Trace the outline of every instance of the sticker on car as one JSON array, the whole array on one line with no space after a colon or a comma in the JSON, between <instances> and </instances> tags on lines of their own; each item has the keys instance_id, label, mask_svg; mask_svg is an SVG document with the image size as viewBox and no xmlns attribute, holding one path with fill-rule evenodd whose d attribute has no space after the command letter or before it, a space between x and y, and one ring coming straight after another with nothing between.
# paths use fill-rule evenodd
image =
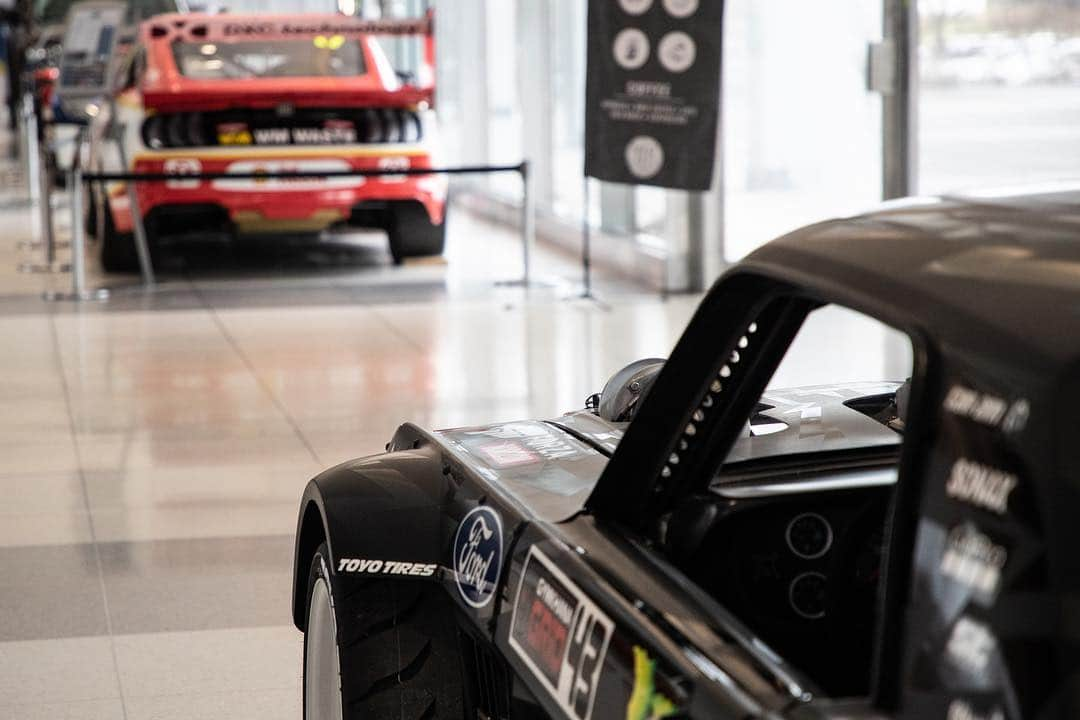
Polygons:
<instances>
[{"instance_id":1,"label":"sticker on car","mask_svg":"<svg viewBox=\"0 0 1080 720\"><path fill-rule=\"evenodd\" d=\"M473 608L482 608L490 602L496 590L501 568L503 545L501 516L489 506L478 506L466 514L459 525L455 537L453 548L453 564L456 585L463 600Z\"/></svg>"},{"instance_id":2,"label":"sticker on car","mask_svg":"<svg viewBox=\"0 0 1080 720\"><path fill-rule=\"evenodd\" d=\"M225 171L229 173L244 174L265 174L266 177L218 179L213 182L213 188L226 191L289 191L301 189L332 189L357 187L364 184L365 180L362 176L316 177L284 178L273 176L276 174L290 172L318 173L323 172L344 172L352 168L345 160L327 158L304 160L243 160L230 163Z\"/></svg>"},{"instance_id":3,"label":"sticker on car","mask_svg":"<svg viewBox=\"0 0 1080 720\"><path fill-rule=\"evenodd\" d=\"M567 715L578 720L590 720L602 668L614 627L613 621L540 550L534 546L526 559L512 612L509 644L533 675Z\"/></svg>"},{"instance_id":4,"label":"sticker on car","mask_svg":"<svg viewBox=\"0 0 1080 720\"><path fill-rule=\"evenodd\" d=\"M189 176L202 174L202 163L196 158L169 158L163 164L163 173L181 176ZM199 187L201 181L196 178L184 178L186 179L168 180L165 184L168 189L194 189Z\"/></svg>"}]
</instances>

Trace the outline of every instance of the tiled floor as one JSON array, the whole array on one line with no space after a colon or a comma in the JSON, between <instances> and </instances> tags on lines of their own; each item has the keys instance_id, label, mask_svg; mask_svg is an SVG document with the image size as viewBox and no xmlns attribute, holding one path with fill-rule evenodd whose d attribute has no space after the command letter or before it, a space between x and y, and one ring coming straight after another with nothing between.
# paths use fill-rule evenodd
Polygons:
<instances>
[{"instance_id":1,"label":"tiled floor","mask_svg":"<svg viewBox=\"0 0 1080 720\"><path fill-rule=\"evenodd\" d=\"M271 720L299 717L301 635L290 625L289 590L297 502L305 482L324 466L380 450L400 421L445 427L555 414L578 407L614 371L638 357L666 356L697 303L694 297L663 299L601 276L598 290L611 308L574 298L570 282L529 292L493 284L520 274L517 236L460 212L452 214L446 264L391 267L379 236L346 253L272 247L231 252L196 248L167 257L157 289L143 292L132 278L104 277L91 262L89 284L115 288L108 303L51 303L40 299L43 288L67 288L69 277L20 274L14 268L32 255L18 245L31 236L30 215L16 186L0 192L0 355L0 719L139 720ZM777 374L777 385L904 377L903 353L877 329L829 311L814 320L820 332ZM540 250L537 277L578 277L574 259ZM856 353L838 353L839 340L855 341ZM57 224L63 234L67 223L60 207Z\"/></svg>"},{"instance_id":2,"label":"tiled floor","mask_svg":"<svg viewBox=\"0 0 1080 720\"><path fill-rule=\"evenodd\" d=\"M662 300L601 277L601 292L615 309L563 298L572 286L529 292L492 285L519 272L516 236L458 214L452 221L447 265L391 268L380 244L341 259L269 248L267 256L227 257L222 268L204 258L184 265L177 254L154 293L120 287L109 303L80 305L42 301L42 288L64 288L70 278L17 274L15 266L32 255L16 246L30 235L29 211L18 204L19 189L0 190L0 222L8 231L0 242L0 663L0 718L68 720L270 719L299 717L301 636L289 623L292 540L299 494L310 476L332 463L380 450L399 422L409 420L436 427L553 414L579 406L616 367L641 356L666 354L696 302L693 298ZM571 258L539 252L537 275L566 277L577 272ZM130 285L135 279L103 277L92 265L91 285Z\"/></svg>"}]
</instances>

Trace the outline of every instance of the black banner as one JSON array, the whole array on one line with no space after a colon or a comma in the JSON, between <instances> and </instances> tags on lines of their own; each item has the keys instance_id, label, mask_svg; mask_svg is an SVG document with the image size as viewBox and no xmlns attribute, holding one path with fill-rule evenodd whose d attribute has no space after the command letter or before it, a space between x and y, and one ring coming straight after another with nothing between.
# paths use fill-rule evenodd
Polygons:
<instances>
[{"instance_id":1,"label":"black banner","mask_svg":"<svg viewBox=\"0 0 1080 720\"><path fill-rule=\"evenodd\" d=\"M719 107L723 0L590 0L588 16L585 175L609 181L705 191L711 186L715 156Z\"/></svg>"}]
</instances>

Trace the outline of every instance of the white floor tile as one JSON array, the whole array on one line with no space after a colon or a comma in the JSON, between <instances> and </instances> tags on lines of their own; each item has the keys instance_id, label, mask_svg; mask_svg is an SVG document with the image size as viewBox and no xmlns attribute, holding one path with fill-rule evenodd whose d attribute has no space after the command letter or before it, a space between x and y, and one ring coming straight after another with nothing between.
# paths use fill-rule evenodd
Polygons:
<instances>
[{"instance_id":1,"label":"white floor tile","mask_svg":"<svg viewBox=\"0 0 1080 720\"><path fill-rule=\"evenodd\" d=\"M273 535L291 535L295 533L300 498L304 484L299 484L294 499L276 502L226 505L210 503L185 507L140 507L97 510L92 512L96 539L101 542L137 541L175 539L246 537Z\"/></svg>"},{"instance_id":2,"label":"white floor tile","mask_svg":"<svg viewBox=\"0 0 1080 720\"><path fill-rule=\"evenodd\" d=\"M0 643L0 708L6 705L25 705L47 703L69 703L77 701L119 698L119 689L108 637L76 638L10 642Z\"/></svg>"},{"instance_id":3,"label":"white floor tile","mask_svg":"<svg viewBox=\"0 0 1080 720\"><path fill-rule=\"evenodd\" d=\"M134 698L184 694L216 694L268 690L297 690L301 684L302 634L291 626L117 636L115 641L124 698Z\"/></svg>"},{"instance_id":4,"label":"white floor tile","mask_svg":"<svg viewBox=\"0 0 1080 720\"><path fill-rule=\"evenodd\" d=\"M298 720L302 715L301 703L302 693L298 686L294 689L272 690L261 690L253 692L215 693L190 693L179 695L148 697L134 697L126 699L126 720Z\"/></svg>"},{"instance_id":5,"label":"white floor tile","mask_svg":"<svg viewBox=\"0 0 1080 720\"><path fill-rule=\"evenodd\" d=\"M90 515L83 509L69 509L61 512L48 512L0 514L0 547L19 547L41 545L61 545L87 543L91 542Z\"/></svg>"},{"instance_id":6,"label":"white floor tile","mask_svg":"<svg viewBox=\"0 0 1080 720\"><path fill-rule=\"evenodd\" d=\"M9 718L13 720L125 720L124 704L119 698L114 699L91 700L65 703L51 703L12 705L0 705L0 717ZM126 717L130 719L130 712Z\"/></svg>"}]
</instances>

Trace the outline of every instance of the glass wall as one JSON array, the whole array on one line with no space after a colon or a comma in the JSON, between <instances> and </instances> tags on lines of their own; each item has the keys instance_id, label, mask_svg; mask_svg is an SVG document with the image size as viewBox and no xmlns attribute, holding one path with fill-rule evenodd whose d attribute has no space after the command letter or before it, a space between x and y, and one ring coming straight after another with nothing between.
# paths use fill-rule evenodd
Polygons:
<instances>
[{"instance_id":1,"label":"glass wall","mask_svg":"<svg viewBox=\"0 0 1080 720\"><path fill-rule=\"evenodd\" d=\"M918 190L923 193L936 193L981 187L1004 186L1062 180L1080 176L1080 4L1074 0L920 0Z\"/></svg>"},{"instance_id":2,"label":"glass wall","mask_svg":"<svg viewBox=\"0 0 1080 720\"><path fill-rule=\"evenodd\" d=\"M436 4L438 74L438 107L447 161L457 163L510 163L526 157L531 160L538 212L576 229L580 225L583 209L585 55L587 3L580 0L457 0ZM595 223L627 236L630 243L639 229L635 207L636 191L593 181L590 202ZM520 196L520 182L512 175L467 181L501 198L516 201ZM656 224L657 191L643 191L653 212L642 213L643 222Z\"/></svg>"},{"instance_id":3,"label":"glass wall","mask_svg":"<svg viewBox=\"0 0 1080 720\"><path fill-rule=\"evenodd\" d=\"M863 0L836 0L826 3L808 3L801 0L729 0L725 8L724 93L725 173L725 258L734 260L785 231L813 221L871 205L881 199L881 96L867 89L868 44L881 38L882 3Z\"/></svg>"},{"instance_id":4,"label":"glass wall","mask_svg":"<svg viewBox=\"0 0 1080 720\"><path fill-rule=\"evenodd\" d=\"M857 0L810 3L799 0L728 0L725 11L724 72L725 187L708 196L717 204L723 191L726 259L734 260L784 231L815 220L869 206L881 199L881 96L867 89L868 44L881 38L882 3ZM438 105L448 162L513 162L525 156L533 162L538 212L574 227L581 222L586 21L587 3L582 0L457 0L435 4L439 66ZM635 188L592 182L592 219L625 242L688 257L688 238L695 224L687 221L688 194L652 188ZM498 196L517 200L519 188L515 177L474 182ZM701 251L719 253L720 232L712 230Z\"/></svg>"}]
</instances>

